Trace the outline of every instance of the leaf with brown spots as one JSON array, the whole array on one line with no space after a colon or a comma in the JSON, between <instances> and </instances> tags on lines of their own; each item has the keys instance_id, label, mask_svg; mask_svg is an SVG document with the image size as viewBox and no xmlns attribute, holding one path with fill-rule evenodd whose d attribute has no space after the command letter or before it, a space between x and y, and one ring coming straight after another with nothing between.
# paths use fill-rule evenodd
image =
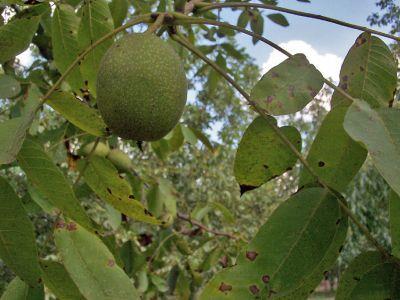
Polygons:
<instances>
[{"instance_id":1,"label":"leaf with brown spots","mask_svg":"<svg viewBox=\"0 0 400 300\"><path fill-rule=\"evenodd\" d=\"M119 177L117 170L111 162L105 158L98 156L92 156L88 162L87 167L84 172L83 177L86 182L93 191L102 199L107 202L120 212L133 219L140 221L158 225L161 224L160 220L156 219L138 200L132 199L132 189L128 182L124 179ZM78 169L82 171L85 164L85 160L80 160L78 163Z\"/></svg>"},{"instance_id":2,"label":"leaf with brown spots","mask_svg":"<svg viewBox=\"0 0 400 300\"><path fill-rule=\"evenodd\" d=\"M124 300L139 299L139 295L129 278L125 273L115 262L115 258L105 244L94 234L77 225L77 229L73 231L69 231L66 229L56 229L54 234L56 246L59 251L65 267L73 281L85 299L91 300L98 299L119 299ZM114 262L112 266L109 263Z\"/></svg>"},{"instance_id":3,"label":"leaf with brown spots","mask_svg":"<svg viewBox=\"0 0 400 300\"><path fill-rule=\"evenodd\" d=\"M234 163L234 172L236 180L239 184L241 189L241 194L256 188L270 180L282 174L295 165L297 158L275 132L268 123L277 124L276 120L270 115L266 121L263 117L257 117L249 126L246 130L239 144ZM280 131L294 144L298 151L301 151L301 138L300 134L295 127L288 126L280 127Z\"/></svg>"},{"instance_id":4,"label":"leaf with brown spots","mask_svg":"<svg viewBox=\"0 0 400 300\"><path fill-rule=\"evenodd\" d=\"M317 285L323 275L321 268L327 268L336 259L338 254L335 239L338 230L337 219L342 217L339 205L334 197L327 191L321 188L306 188L295 194L275 210L266 223L261 227L251 243L242 251L237 260L237 265L222 270L208 283L201 294L199 299L252 299L256 291L274 290L274 297L278 298L302 285L303 281L312 277L312 283ZM219 289L221 282L233 287L229 293L221 293ZM341 231L338 239L341 245L343 235ZM312 286L307 291L316 287ZM345 232L348 226L344 226Z\"/></svg>"},{"instance_id":5,"label":"leaf with brown spots","mask_svg":"<svg viewBox=\"0 0 400 300\"><path fill-rule=\"evenodd\" d=\"M310 64L307 59L303 54L296 54L292 57L287 59L283 62L266 73L254 87L250 95L252 100L261 108L265 110L270 114L275 115L282 115L294 113L302 109L316 96L323 86L323 75L316 69L314 65Z\"/></svg>"}]
</instances>

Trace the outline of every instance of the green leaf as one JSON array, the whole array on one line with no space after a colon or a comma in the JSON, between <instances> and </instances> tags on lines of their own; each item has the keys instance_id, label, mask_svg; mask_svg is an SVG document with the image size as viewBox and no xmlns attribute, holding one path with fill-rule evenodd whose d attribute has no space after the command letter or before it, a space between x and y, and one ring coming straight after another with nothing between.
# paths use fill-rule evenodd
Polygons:
<instances>
[{"instance_id":1,"label":"green leaf","mask_svg":"<svg viewBox=\"0 0 400 300\"><path fill-rule=\"evenodd\" d=\"M1 64L11 59L22 52L27 49L37 28L39 23L40 17L31 17L27 18L15 19L4 25L0 27L0 62Z\"/></svg>"},{"instance_id":2,"label":"green leaf","mask_svg":"<svg viewBox=\"0 0 400 300\"><path fill-rule=\"evenodd\" d=\"M34 228L27 215L21 201L7 181L0 176L0 257L10 269L11 269L21 278L26 282L33 286L38 284L40 276L40 268L38 262L38 255L36 246Z\"/></svg>"},{"instance_id":3,"label":"green leaf","mask_svg":"<svg viewBox=\"0 0 400 300\"><path fill-rule=\"evenodd\" d=\"M284 15L279 13L275 13L271 14L268 14L267 17L273 22L284 27L290 26L289 25L289 23Z\"/></svg>"},{"instance_id":4,"label":"green leaf","mask_svg":"<svg viewBox=\"0 0 400 300\"><path fill-rule=\"evenodd\" d=\"M42 147L31 139L26 139L20 152L17 157L20 166L25 173L28 179L43 196L45 196L49 203L56 207L69 218L73 219L89 229L93 229L93 225L91 221L80 204L73 191L70 184L67 180L62 172L54 163L48 155L44 151Z\"/></svg>"},{"instance_id":5,"label":"green leaf","mask_svg":"<svg viewBox=\"0 0 400 300\"><path fill-rule=\"evenodd\" d=\"M352 96L352 97L362 99L370 104L373 108L382 107L386 107L394 100L394 92L397 86L397 63L388 47L382 40L368 33L363 33L356 39L355 43L349 51L344 61L340 74L340 87ZM344 103L351 104L351 101L344 97L340 94L335 92L332 101L334 105Z\"/></svg>"},{"instance_id":6,"label":"green leaf","mask_svg":"<svg viewBox=\"0 0 400 300\"><path fill-rule=\"evenodd\" d=\"M80 51L84 50L94 42L113 30L113 21L107 1L103 0L84 0L82 11L82 16L78 31L78 43ZM98 70L100 62L103 56L112 43L111 39L102 43L89 53L81 63L81 71L84 81L86 82L90 92L94 95L96 95L96 83Z\"/></svg>"},{"instance_id":7,"label":"green leaf","mask_svg":"<svg viewBox=\"0 0 400 300\"><path fill-rule=\"evenodd\" d=\"M239 144L234 163L234 172L236 180L240 185L242 194L247 191L258 187L270 180L282 174L295 165L297 158L271 127L268 123L276 125L277 123L273 117L269 116L267 121L262 117L257 117L249 126L246 130ZM290 126L280 127L280 130L295 146L301 152L301 137L296 128Z\"/></svg>"},{"instance_id":8,"label":"green leaf","mask_svg":"<svg viewBox=\"0 0 400 300\"><path fill-rule=\"evenodd\" d=\"M380 253L376 252L365 252L355 258L348 268L340 278L339 284L336 296L336 300L364 300L387 299L400 299L400 270L398 264L392 260L383 261Z\"/></svg>"},{"instance_id":9,"label":"green leaf","mask_svg":"<svg viewBox=\"0 0 400 300\"><path fill-rule=\"evenodd\" d=\"M343 248L344 243L345 243L348 230L348 220L347 215L343 212L341 212L341 217L336 221L337 229L335 234L329 247L325 253L324 258L320 262L308 276L304 277L299 285L295 289L281 297L276 297L276 299L284 300L303 299L307 299L310 295L310 291L313 291L318 285L321 281L326 272L334 266L337 259L339 255Z\"/></svg>"},{"instance_id":10,"label":"green leaf","mask_svg":"<svg viewBox=\"0 0 400 300\"><path fill-rule=\"evenodd\" d=\"M390 234L391 236L392 252L395 257L400 258L400 197L393 191L391 191L389 198L390 223Z\"/></svg>"},{"instance_id":11,"label":"green leaf","mask_svg":"<svg viewBox=\"0 0 400 300\"><path fill-rule=\"evenodd\" d=\"M222 215L226 223L232 224L235 223L235 219L234 215L230 212L228 208L227 208L222 204L218 202L210 202L208 205L213 208L214 208L215 211L219 211Z\"/></svg>"},{"instance_id":12,"label":"green leaf","mask_svg":"<svg viewBox=\"0 0 400 300\"><path fill-rule=\"evenodd\" d=\"M82 295L77 287L70 277L63 265L57 262L53 261L41 261L41 265L42 269L44 283L58 299L63 300L83 300L85 299Z\"/></svg>"},{"instance_id":13,"label":"green leaf","mask_svg":"<svg viewBox=\"0 0 400 300\"><path fill-rule=\"evenodd\" d=\"M262 15L256 10L252 10L251 13L250 26L252 31L257 34L262 35L264 30L264 20ZM259 41L257 38L253 37L252 40L253 44L255 44Z\"/></svg>"},{"instance_id":14,"label":"green leaf","mask_svg":"<svg viewBox=\"0 0 400 300\"><path fill-rule=\"evenodd\" d=\"M32 87L29 91L29 95L25 102L25 106L20 115L22 116L5 121L0 124L0 164L6 164L10 163L14 161L23 143L26 136L27 132L31 125L35 117L36 109L40 107L39 101L40 93L36 87Z\"/></svg>"},{"instance_id":15,"label":"green leaf","mask_svg":"<svg viewBox=\"0 0 400 300\"><path fill-rule=\"evenodd\" d=\"M343 123L348 107L344 105L333 107L325 117L313 142L307 157L307 161L320 178L332 188L340 192L344 192L347 186L357 173L363 164L367 155L367 151L350 137L343 128ZM303 168L300 174L299 187L303 186L307 184L315 182L315 178L309 173L307 169Z\"/></svg>"},{"instance_id":16,"label":"green leaf","mask_svg":"<svg viewBox=\"0 0 400 300\"><path fill-rule=\"evenodd\" d=\"M109 250L97 236L89 232L79 225L71 222L72 223L59 223L55 231L55 243L60 253L66 269L73 280L84 297L89 300L107 299L111 300L116 299L139 299L139 296L128 276L124 272L117 264L115 258Z\"/></svg>"},{"instance_id":17,"label":"green leaf","mask_svg":"<svg viewBox=\"0 0 400 300\"><path fill-rule=\"evenodd\" d=\"M182 125L181 127L183 135L185 139L185 141L189 143L194 146L197 144L197 136L195 134L188 126Z\"/></svg>"},{"instance_id":18,"label":"green leaf","mask_svg":"<svg viewBox=\"0 0 400 300\"><path fill-rule=\"evenodd\" d=\"M19 278L15 277L9 284L7 288L1 297L0 300L44 300L44 292L43 285L36 287L31 287Z\"/></svg>"},{"instance_id":19,"label":"green leaf","mask_svg":"<svg viewBox=\"0 0 400 300\"><path fill-rule=\"evenodd\" d=\"M169 147L168 148L170 152L174 152L180 149L182 146L184 142L184 136L182 132L182 126L179 124L178 123L175 127L165 138L168 142L169 143Z\"/></svg>"},{"instance_id":20,"label":"green leaf","mask_svg":"<svg viewBox=\"0 0 400 300\"><path fill-rule=\"evenodd\" d=\"M52 46L55 64L60 73L64 73L76 58L79 53L77 38L77 34L79 22L79 19L76 15L73 7L67 4L59 4L54 11L52 19ZM75 67L74 69L66 79L73 89L77 91L85 85L81 75L79 68Z\"/></svg>"},{"instance_id":21,"label":"green leaf","mask_svg":"<svg viewBox=\"0 0 400 300\"><path fill-rule=\"evenodd\" d=\"M113 0L109 3L109 7L114 23L114 27L116 28L122 25L124 20L127 16L129 6L129 2L126 0Z\"/></svg>"},{"instance_id":22,"label":"green leaf","mask_svg":"<svg viewBox=\"0 0 400 300\"><path fill-rule=\"evenodd\" d=\"M277 297L289 292L297 287L320 266L331 246L337 232L339 223L336 221L342 217L339 205L335 198L328 191L321 188L311 188L301 190L278 207L260 229L251 243L239 255L235 266L222 270L207 284L199 299L249 299L270 293Z\"/></svg>"},{"instance_id":23,"label":"green leaf","mask_svg":"<svg viewBox=\"0 0 400 300\"><path fill-rule=\"evenodd\" d=\"M90 107L84 103L77 99L72 94L60 91L58 91L53 93L46 103L66 118L66 119L79 128L95 136L104 136L106 133L106 125L97 110Z\"/></svg>"},{"instance_id":24,"label":"green leaf","mask_svg":"<svg viewBox=\"0 0 400 300\"><path fill-rule=\"evenodd\" d=\"M85 181L94 192L102 199L127 216L139 221L146 222L152 224L160 224L161 222L152 216L150 212L138 201L133 198L131 187L127 181L119 176L118 172L111 162L105 158L97 156L92 156L89 161L81 160L78 164L78 168L82 171L86 162L89 163L83 174Z\"/></svg>"},{"instance_id":25,"label":"green leaf","mask_svg":"<svg viewBox=\"0 0 400 300\"><path fill-rule=\"evenodd\" d=\"M400 110L389 108L381 108L374 110L365 101L355 100L348 110L344 122L344 127L348 134L355 140L365 145L371 157L374 164L380 173L396 193L400 196L400 122Z\"/></svg>"},{"instance_id":26,"label":"green leaf","mask_svg":"<svg viewBox=\"0 0 400 300\"><path fill-rule=\"evenodd\" d=\"M214 148L207 136L204 133L197 129L192 127L188 127L194 134L197 138L197 139L203 143L203 145L207 147L210 151L214 151Z\"/></svg>"},{"instance_id":27,"label":"green leaf","mask_svg":"<svg viewBox=\"0 0 400 300\"><path fill-rule=\"evenodd\" d=\"M323 86L323 76L313 65L309 63L305 55L301 54L296 54L292 57L287 59L267 72L258 82L254 87L251 93L251 99L261 108L273 115L282 115L294 113L304 108L316 96Z\"/></svg>"},{"instance_id":28,"label":"green leaf","mask_svg":"<svg viewBox=\"0 0 400 300\"><path fill-rule=\"evenodd\" d=\"M21 89L19 82L14 78L8 75L2 74L0 74L0 99L10 98L14 97L20 93Z\"/></svg>"},{"instance_id":29,"label":"green leaf","mask_svg":"<svg viewBox=\"0 0 400 300\"><path fill-rule=\"evenodd\" d=\"M227 54L231 56L236 59L240 60L244 59L244 58L243 54L232 45L233 44L227 43L223 43L220 45L227 53Z\"/></svg>"},{"instance_id":30,"label":"green leaf","mask_svg":"<svg viewBox=\"0 0 400 300\"><path fill-rule=\"evenodd\" d=\"M244 28L246 28L250 20L250 17L247 10L243 10L241 14L240 14L237 22L237 26Z\"/></svg>"}]
</instances>

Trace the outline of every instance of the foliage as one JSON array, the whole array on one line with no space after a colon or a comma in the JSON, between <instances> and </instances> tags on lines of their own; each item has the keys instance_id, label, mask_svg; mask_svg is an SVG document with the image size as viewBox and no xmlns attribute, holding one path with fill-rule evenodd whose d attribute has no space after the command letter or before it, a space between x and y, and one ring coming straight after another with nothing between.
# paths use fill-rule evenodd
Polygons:
<instances>
[{"instance_id":1,"label":"foliage","mask_svg":"<svg viewBox=\"0 0 400 300\"><path fill-rule=\"evenodd\" d=\"M337 295L338 299L396 298L399 294L399 173L400 133L398 104L394 98L398 79L396 61L388 46L368 29L358 37L348 53L342 67L338 87L327 81L303 54L292 55L266 39L261 40L287 54L289 58L258 79L259 70L252 59L235 41L239 30L249 35L258 44L266 21L285 27L290 25L276 1L242 2L225 1L226 6L238 11L237 27L220 22L220 15L212 13L219 3L183 1L68 0L64 2L3 1L0 7L6 18L0 27L0 108L0 256L1 276L9 282L1 299L44 299L44 292L59 299L194 299L255 299L259 298L306 299L324 277L339 265L350 265L341 278ZM97 107L96 83L100 61L108 49L124 36L144 29L143 23L173 47L184 64L191 96L180 122L164 138L151 142L124 140L108 129ZM21 67L15 57L30 46L34 61L30 67ZM331 92L324 83L334 90L329 113L324 111L322 100ZM370 21L379 24L393 21L392 15L385 15L381 21ZM381 4L396 14L396 9L387 1ZM278 11L267 15L262 7ZM314 117L310 123L303 120L305 115Z\"/></svg>"}]
</instances>

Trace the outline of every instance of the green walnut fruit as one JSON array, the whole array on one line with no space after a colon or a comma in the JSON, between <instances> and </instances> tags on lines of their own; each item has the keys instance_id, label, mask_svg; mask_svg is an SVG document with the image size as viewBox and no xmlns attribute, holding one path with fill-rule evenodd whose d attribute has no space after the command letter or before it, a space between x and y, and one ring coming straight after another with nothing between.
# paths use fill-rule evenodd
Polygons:
<instances>
[{"instance_id":1,"label":"green walnut fruit","mask_svg":"<svg viewBox=\"0 0 400 300\"><path fill-rule=\"evenodd\" d=\"M109 145L101 142L99 142L96 147L92 155L95 155L105 157L109 154L110 150ZM93 148L95 144L95 142L91 142L82 147L80 151L79 150L79 154L84 155L89 155Z\"/></svg>"},{"instance_id":2,"label":"green walnut fruit","mask_svg":"<svg viewBox=\"0 0 400 300\"><path fill-rule=\"evenodd\" d=\"M107 157L114 165L118 170L124 172L128 172L132 170L132 164L131 160L127 154L122 151L118 149L113 149L108 153Z\"/></svg>"},{"instance_id":3,"label":"green walnut fruit","mask_svg":"<svg viewBox=\"0 0 400 300\"><path fill-rule=\"evenodd\" d=\"M108 127L116 134L123 138L139 141L151 141L160 139L173 129L181 117L187 98L187 82L182 62L174 50L169 44L153 34L128 34L115 43L105 54L100 65L97 82L97 97L98 107L103 118Z\"/></svg>"}]
</instances>

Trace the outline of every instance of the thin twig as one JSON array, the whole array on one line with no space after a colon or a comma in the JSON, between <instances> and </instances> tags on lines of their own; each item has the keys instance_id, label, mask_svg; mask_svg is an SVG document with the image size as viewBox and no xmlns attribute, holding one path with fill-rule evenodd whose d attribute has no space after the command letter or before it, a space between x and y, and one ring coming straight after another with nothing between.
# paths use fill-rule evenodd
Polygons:
<instances>
[{"instance_id":1,"label":"thin twig","mask_svg":"<svg viewBox=\"0 0 400 300\"><path fill-rule=\"evenodd\" d=\"M75 187L76 187L80 180L87 168L89 164L89 161L91 157L95 151L100 141L100 137L99 137L97 138L96 138L95 142L92 148L86 158L85 163L80 172L76 180L73 185Z\"/></svg>"},{"instance_id":2,"label":"thin twig","mask_svg":"<svg viewBox=\"0 0 400 300\"><path fill-rule=\"evenodd\" d=\"M237 2L223 3L196 3L197 12L204 12L209 10L232 7L233 8L246 7L266 9L271 10L278 11L290 14L304 17L324 21L346 27L351 28L362 31L367 32L381 36L398 41L400 41L400 37L379 31L366 27L346 22L332 18L316 14L299 11L272 5L256 3L241 3Z\"/></svg>"},{"instance_id":3,"label":"thin twig","mask_svg":"<svg viewBox=\"0 0 400 300\"><path fill-rule=\"evenodd\" d=\"M277 125L271 122L266 112L260 108L259 108L257 104L251 100L250 96L242 89L238 83L233 79L220 67L206 56L188 41L181 34L171 34L171 38L195 54L206 63L208 64L231 84L246 100L267 122L280 138L291 150L295 154L305 167L315 179L316 181L336 198L343 212L350 217L350 218L366 236L367 238L385 258L389 258L390 254L385 248L380 245L378 241L374 238L365 225L359 222L357 218L347 206L343 200L344 200L343 196L331 188L322 180L319 177L308 162L286 136L281 131Z\"/></svg>"},{"instance_id":4,"label":"thin twig","mask_svg":"<svg viewBox=\"0 0 400 300\"><path fill-rule=\"evenodd\" d=\"M145 33L148 34L154 33L157 30L163 25L165 17L165 13L161 13L159 14L158 14L154 22L148 28Z\"/></svg>"},{"instance_id":5,"label":"thin twig","mask_svg":"<svg viewBox=\"0 0 400 300\"><path fill-rule=\"evenodd\" d=\"M217 230L210 228L198 221L193 219L189 216L185 214L178 212L177 215L178 218L185 221L189 222L191 225L196 226L207 232L211 233L217 236L223 236L227 237L231 239L239 239L238 237L230 233L225 232Z\"/></svg>"},{"instance_id":6,"label":"thin twig","mask_svg":"<svg viewBox=\"0 0 400 300\"><path fill-rule=\"evenodd\" d=\"M76 135L71 136L67 138L63 139L49 147L48 151L50 151L57 147L57 146L70 140L76 138L87 135L90 133L82 132L84 133L80 133Z\"/></svg>"}]
</instances>

